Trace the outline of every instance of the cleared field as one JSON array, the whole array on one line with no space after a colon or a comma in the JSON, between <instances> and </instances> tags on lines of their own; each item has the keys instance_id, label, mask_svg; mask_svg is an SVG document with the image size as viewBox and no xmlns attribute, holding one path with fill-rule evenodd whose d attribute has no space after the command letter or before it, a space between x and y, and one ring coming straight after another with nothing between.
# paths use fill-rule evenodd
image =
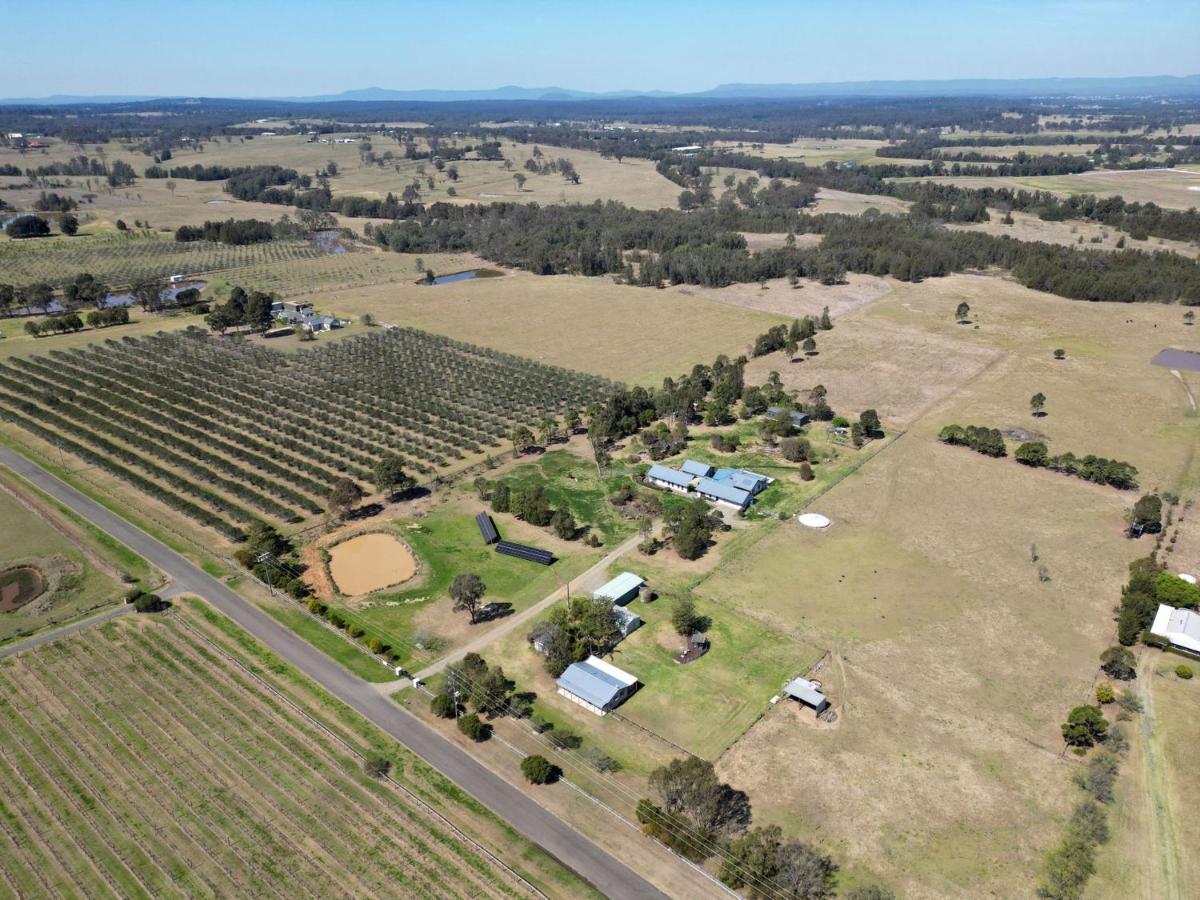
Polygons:
<instances>
[{"instance_id":1,"label":"cleared field","mask_svg":"<svg viewBox=\"0 0 1200 900\"><path fill-rule=\"evenodd\" d=\"M396 760L396 779L376 780L362 773L362 758L380 739L353 726L343 710L287 678L279 662L264 668L211 626L187 624L172 616L163 621L125 620L24 653L0 667L5 715L0 720L9 772L1 787L6 811L0 869L9 888L23 895L221 896L228 895L386 896L398 890L415 895L525 897L529 888L436 811L449 798L437 797L437 783L392 745L384 752ZM511 847L514 865L531 869L538 880L555 868L544 859L522 861L520 846ZM564 889L573 879L556 872Z\"/></svg>"},{"instance_id":2,"label":"cleared field","mask_svg":"<svg viewBox=\"0 0 1200 900\"><path fill-rule=\"evenodd\" d=\"M504 277L458 282L432 287L401 283L338 292L336 311L357 316L370 311L379 321L399 323L524 356L545 364L574 368L630 383L657 384L666 376L676 377L701 361L709 362L721 353L738 355L754 337L781 320L778 316L742 311L695 297L680 296L679 292L615 285L602 279L571 276L538 276L517 271Z\"/></svg>"},{"instance_id":3,"label":"cleared field","mask_svg":"<svg viewBox=\"0 0 1200 900\"><path fill-rule=\"evenodd\" d=\"M1189 209L1200 206L1200 173L1190 168L1117 171L1099 170L1073 175L1020 177L942 176L922 180L950 183L967 187L1001 187L1049 191L1060 195L1093 194L1104 196L1118 195L1131 202L1152 202L1167 208Z\"/></svg>"},{"instance_id":4,"label":"cleared field","mask_svg":"<svg viewBox=\"0 0 1200 900\"><path fill-rule=\"evenodd\" d=\"M1139 249L1148 252L1167 250L1194 258L1200 256L1200 244L1156 238L1137 242L1125 232L1096 223L1081 220L1059 221L1044 221L1033 215L1021 212L1012 212L1013 225L1002 224L1003 213L993 210L989 222L969 224L948 223L947 227L957 230L970 231L976 230L999 236L1007 235L1022 241L1039 241L1084 249L1118 250L1117 243L1124 236L1126 248Z\"/></svg>"},{"instance_id":5,"label":"cleared field","mask_svg":"<svg viewBox=\"0 0 1200 900\"><path fill-rule=\"evenodd\" d=\"M1111 641L1111 614L1129 560L1150 549L1122 537L1123 515L1136 496L937 444L937 431L950 422L1032 430L1043 434L1054 452L1095 453L1133 462L1144 487L1186 491L1192 484L1197 424L1180 383L1146 364L1156 350L1179 342L1187 332L1177 309L1112 307L1042 297L998 279L960 276L903 286L822 336L821 358L860 333L881 336L875 355L859 353L858 388L814 372L838 409L844 395L897 397L891 415L911 419L908 431L808 508L834 520L828 532L813 532L786 521L738 542L694 591L834 653L820 676L839 715L836 729L807 728L784 708L775 708L721 759L721 773L750 792L758 822L775 822L823 845L855 875L869 874L908 894L1016 896L1028 892L1041 857L1058 839L1076 793L1059 758L1061 716L1086 695L1099 652ZM940 357L956 346L964 354L937 391L916 402L903 400L938 379L928 371L878 364L901 342L936 341L913 359ZM978 329L954 325L953 306L968 297ZM1027 399L1038 390L1049 398L1046 418L1031 418ZM1055 346L1068 350L1062 362L1051 358ZM1039 581L1037 565L1045 565L1050 581ZM1030 563L1030 544L1036 544L1039 563Z\"/></svg>"},{"instance_id":6,"label":"cleared field","mask_svg":"<svg viewBox=\"0 0 1200 900\"><path fill-rule=\"evenodd\" d=\"M771 159L780 158L801 160L809 165L818 166L830 161L837 162L849 161L861 164L875 164L888 163L921 165L924 160L895 159L876 156L876 149L890 145L890 141L854 138L850 139L826 139L822 140L802 139L787 144L765 143L758 146L730 141L714 141L714 147L736 151Z\"/></svg>"},{"instance_id":7,"label":"cleared field","mask_svg":"<svg viewBox=\"0 0 1200 900\"><path fill-rule=\"evenodd\" d=\"M859 215L868 210L875 209L882 213L905 214L912 203L897 198L881 195L862 194L825 188L820 188L817 194L817 200L813 207L814 213L839 213L851 215Z\"/></svg>"},{"instance_id":8,"label":"cleared field","mask_svg":"<svg viewBox=\"0 0 1200 900\"><path fill-rule=\"evenodd\" d=\"M381 329L304 354L286 355L259 345L216 339L197 331L75 350L54 359L16 358L0 365L0 396L12 425L37 438L58 442L62 448L231 539L257 515L292 523L322 512L330 484L343 476L370 483L372 465L385 454L397 454L410 471L425 474L466 464L497 445L514 422L537 421L586 404L607 389L603 380L409 330ZM29 387L50 392L44 406L29 400Z\"/></svg>"},{"instance_id":9,"label":"cleared field","mask_svg":"<svg viewBox=\"0 0 1200 900\"><path fill-rule=\"evenodd\" d=\"M819 318L827 306L831 317L836 319L868 305L891 290L894 282L883 278L852 273L847 276L844 284L830 286L803 280L793 289L784 278L767 280L765 290L761 284L734 284L719 289L693 285L678 285L665 289L670 292L788 318L811 317Z\"/></svg>"},{"instance_id":10,"label":"cleared field","mask_svg":"<svg viewBox=\"0 0 1200 900\"><path fill-rule=\"evenodd\" d=\"M12 488L6 481L0 483L0 571L10 575L0 575L0 643L73 619L88 611L119 602L123 587L115 575L115 567L89 546L85 552L81 545L9 493ZM23 566L30 575L18 578L14 572Z\"/></svg>"}]
</instances>

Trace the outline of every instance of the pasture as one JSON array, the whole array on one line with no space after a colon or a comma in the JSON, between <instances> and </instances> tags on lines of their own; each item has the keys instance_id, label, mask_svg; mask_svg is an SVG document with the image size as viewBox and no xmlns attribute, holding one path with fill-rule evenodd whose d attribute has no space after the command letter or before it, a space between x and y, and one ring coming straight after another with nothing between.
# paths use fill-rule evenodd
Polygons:
<instances>
[{"instance_id":1,"label":"pasture","mask_svg":"<svg viewBox=\"0 0 1200 900\"><path fill-rule=\"evenodd\" d=\"M0 665L2 722L9 772L1 789L6 810L0 871L10 890L23 895L118 895L135 897L304 894L316 897L349 891L359 896L384 896L398 889L421 895L525 897L526 886L467 837L467 830L553 893L581 889L572 878L491 817L449 792L438 777L244 637L189 607L153 621L126 619L29 651ZM363 758L379 752L392 760L394 778L376 780L363 772Z\"/></svg>"},{"instance_id":2,"label":"pasture","mask_svg":"<svg viewBox=\"0 0 1200 900\"><path fill-rule=\"evenodd\" d=\"M1170 169L1120 170L1098 170L1072 175L1015 177L969 176L940 176L923 180L950 183L966 187L989 187L1048 191L1061 195L1094 194L1102 196L1122 196L1126 201L1143 203L1152 202L1167 208L1188 209L1200 206L1200 172L1193 167Z\"/></svg>"},{"instance_id":3,"label":"pasture","mask_svg":"<svg viewBox=\"0 0 1200 900\"><path fill-rule=\"evenodd\" d=\"M758 822L776 822L822 844L854 872L869 873L901 890L944 895L984 891L1005 897L1026 892L1043 852L1058 839L1073 796L1069 770L1059 761L1061 716L1086 695L1099 652L1112 640L1111 616L1129 560L1150 550L1123 537L1123 515L1139 492L1121 492L937 443L937 431L950 421L1037 432L1055 452L1095 453L1134 462L1144 489L1194 490L1197 425L1184 389L1170 374L1147 365L1155 350L1187 339L1178 308L1102 306L1046 297L993 278L960 276L897 288L824 335L820 359L872 332L880 343L841 382L815 367L804 375L827 384L835 409L844 395L898 398L880 408L908 430L809 508L834 520L828 532L807 531L790 520L745 536L693 590L775 629L787 629L834 654L821 676L839 716L837 729L807 729L778 708L757 724L720 762L723 775L750 792ZM957 348L957 363L935 375L929 368L879 363L906 343L923 348L912 359L938 359ZM1038 390L1050 398L1044 419L1031 418L1027 399ZM953 306L969 297L973 326L955 325ZM1053 359L1055 347L1067 349L1066 360Z\"/></svg>"},{"instance_id":4,"label":"pasture","mask_svg":"<svg viewBox=\"0 0 1200 900\"><path fill-rule=\"evenodd\" d=\"M432 287L408 283L377 285L337 292L336 312L359 316L370 311L381 322L396 322L522 356L547 365L567 367L630 383L659 384L664 376L677 377L698 362L710 362L719 354L738 355L753 338L781 320L778 316L735 309L705 299L698 290L691 298L680 293L614 284L604 279L575 276L540 276L513 271L502 278L466 281Z\"/></svg>"}]
</instances>

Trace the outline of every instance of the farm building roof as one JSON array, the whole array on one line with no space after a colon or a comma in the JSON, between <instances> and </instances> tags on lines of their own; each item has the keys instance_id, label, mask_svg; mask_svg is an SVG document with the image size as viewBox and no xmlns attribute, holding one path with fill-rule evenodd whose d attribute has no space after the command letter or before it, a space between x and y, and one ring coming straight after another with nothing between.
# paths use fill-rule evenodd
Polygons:
<instances>
[{"instance_id":1,"label":"farm building roof","mask_svg":"<svg viewBox=\"0 0 1200 900\"><path fill-rule=\"evenodd\" d=\"M694 477L674 469L659 465L652 465L647 473L647 478L664 482L679 487L689 487Z\"/></svg>"},{"instance_id":2,"label":"farm building roof","mask_svg":"<svg viewBox=\"0 0 1200 900\"><path fill-rule=\"evenodd\" d=\"M613 610L617 620L618 625L623 635L627 636L639 627L643 623L640 617L630 609L620 606L614 606Z\"/></svg>"},{"instance_id":3,"label":"farm building roof","mask_svg":"<svg viewBox=\"0 0 1200 900\"><path fill-rule=\"evenodd\" d=\"M1151 634L1168 639L1172 644L1200 654L1200 615L1188 609L1175 608L1164 604L1160 604L1150 629Z\"/></svg>"},{"instance_id":4,"label":"farm building roof","mask_svg":"<svg viewBox=\"0 0 1200 900\"><path fill-rule=\"evenodd\" d=\"M730 484L710 478L702 478L699 483L697 489L699 493L743 507L749 503L750 495L747 491L736 487Z\"/></svg>"},{"instance_id":5,"label":"farm building roof","mask_svg":"<svg viewBox=\"0 0 1200 900\"><path fill-rule=\"evenodd\" d=\"M604 709L626 688L638 682L635 677L594 656L590 656L585 661L573 664L566 669L556 682L559 687L599 708Z\"/></svg>"},{"instance_id":6,"label":"farm building roof","mask_svg":"<svg viewBox=\"0 0 1200 900\"><path fill-rule=\"evenodd\" d=\"M816 684L806 679L797 677L783 689L786 694L811 706L819 708L828 703L827 699Z\"/></svg>"},{"instance_id":7,"label":"farm building roof","mask_svg":"<svg viewBox=\"0 0 1200 900\"><path fill-rule=\"evenodd\" d=\"M736 488L753 494L765 488L770 482L770 478L746 470L738 469L719 469L714 477L717 481L731 485Z\"/></svg>"},{"instance_id":8,"label":"farm building roof","mask_svg":"<svg viewBox=\"0 0 1200 900\"><path fill-rule=\"evenodd\" d=\"M712 466L702 462L688 459L680 466L680 471L693 476L708 477L712 475L714 470Z\"/></svg>"},{"instance_id":9,"label":"farm building roof","mask_svg":"<svg viewBox=\"0 0 1200 900\"><path fill-rule=\"evenodd\" d=\"M593 592L593 599L609 599L615 601L624 597L631 592L641 588L646 582L639 576L630 572L623 572Z\"/></svg>"},{"instance_id":10,"label":"farm building roof","mask_svg":"<svg viewBox=\"0 0 1200 900\"><path fill-rule=\"evenodd\" d=\"M1169 348L1161 351L1152 359L1151 364L1172 369L1191 371L1200 371L1200 353L1189 351Z\"/></svg>"}]
</instances>

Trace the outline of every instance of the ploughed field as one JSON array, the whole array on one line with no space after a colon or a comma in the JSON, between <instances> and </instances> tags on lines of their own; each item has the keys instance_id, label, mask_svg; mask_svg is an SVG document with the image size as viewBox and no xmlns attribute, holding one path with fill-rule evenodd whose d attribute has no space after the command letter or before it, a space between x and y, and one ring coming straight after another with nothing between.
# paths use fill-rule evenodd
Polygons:
<instances>
[{"instance_id":1,"label":"ploughed field","mask_svg":"<svg viewBox=\"0 0 1200 900\"><path fill-rule=\"evenodd\" d=\"M608 381L411 329L383 329L294 355L228 338L214 338L197 329L119 341L0 363L0 412L25 435L48 442L235 541L243 526L257 518L294 522L322 512L332 483L346 476L369 488L374 464L387 453L400 456L407 471L427 477L447 471L498 446L515 423L533 423L588 404L612 388Z\"/></svg>"},{"instance_id":2,"label":"ploughed field","mask_svg":"<svg viewBox=\"0 0 1200 900\"><path fill-rule=\"evenodd\" d=\"M401 784L364 775L361 739L320 706L252 664L248 668L220 634L201 622L193 626L173 612L164 620L126 619L25 652L0 664L0 740L4 746L5 774L0 780L0 894L33 897L322 897L337 896L520 897L528 894L519 880L494 862Z\"/></svg>"}]
</instances>

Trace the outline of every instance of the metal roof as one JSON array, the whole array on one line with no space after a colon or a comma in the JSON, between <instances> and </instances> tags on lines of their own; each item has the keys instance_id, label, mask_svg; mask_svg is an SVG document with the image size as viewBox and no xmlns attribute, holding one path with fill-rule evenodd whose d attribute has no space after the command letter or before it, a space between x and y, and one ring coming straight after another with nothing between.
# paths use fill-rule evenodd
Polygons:
<instances>
[{"instance_id":1,"label":"metal roof","mask_svg":"<svg viewBox=\"0 0 1200 900\"><path fill-rule=\"evenodd\" d=\"M594 656L590 656L587 660L570 665L557 680L557 686L601 709L605 709L625 689L637 682L636 678Z\"/></svg>"},{"instance_id":2,"label":"metal roof","mask_svg":"<svg viewBox=\"0 0 1200 900\"><path fill-rule=\"evenodd\" d=\"M646 477L652 479L660 481L679 487L689 487L694 477L674 469L659 465L652 465L648 471Z\"/></svg>"},{"instance_id":3,"label":"metal roof","mask_svg":"<svg viewBox=\"0 0 1200 900\"><path fill-rule=\"evenodd\" d=\"M1188 609L1174 608L1164 604L1160 604L1150 630L1152 634L1165 638L1175 645L1196 652L1200 653L1200 615Z\"/></svg>"},{"instance_id":4,"label":"metal roof","mask_svg":"<svg viewBox=\"0 0 1200 900\"><path fill-rule=\"evenodd\" d=\"M744 508L750 501L750 495L747 491L726 483L709 478L701 478L696 490L703 495L710 496L717 499L732 503Z\"/></svg>"},{"instance_id":5,"label":"metal roof","mask_svg":"<svg viewBox=\"0 0 1200 900\"><path fill-rule=\"evenodd\" d=\"M646 583L640 576L630 572L623 572L593 592L593 599L607 599L616 600L639 588Z\"/></svg>"},{"instance_id":6,"label":"metal roof","mask_svg":"<svg viewBox=\"0 0 1200 900\"><path fill-rule=\"evenodd\" d=\"M799 677L789 683L784 689L785 693L814 707L820 707L826 704L828 700L815 683Z\"/></svg>"},{"instance_id":7,"label":"metal roof","mask_svg":"<svg viewBox=\"0 0 1200 900\"><path fill-rule=\"evenodd\" d=\"M780 406L770 406L767 411L767 415L772 418L777 418L782 412L787 412L792 422L797 425L801 425L808 421L810 417L807 413L792 409L787 409Z\"/></svg>"},{"instance_id":8,"label":"metal roof","mask_svg":"<svg viewBox=\"0 0 1200 900\"><path fill-rule=\"evenodd\" d=\"M706 477L710 477L715 469L712 466L706 463L688 459L680 466L680 470L685 473L695 476Z\"/></svg>"}]
</instances>

